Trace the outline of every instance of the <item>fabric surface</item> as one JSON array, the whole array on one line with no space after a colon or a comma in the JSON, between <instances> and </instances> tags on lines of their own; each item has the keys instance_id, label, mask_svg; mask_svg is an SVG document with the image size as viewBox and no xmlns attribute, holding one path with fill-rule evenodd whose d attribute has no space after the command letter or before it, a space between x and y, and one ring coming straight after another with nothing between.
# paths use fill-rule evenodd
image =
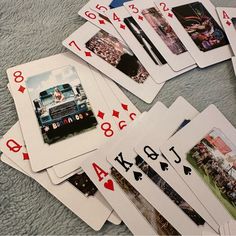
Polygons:
<instances>
[{"instance_id":1,"label":"fabric surface","mask_svg":"<svg viewBox=\"0 0 236 236\"><path fill-rule=\"evenodd\" d=\"M0 77L0 109L1 113L0 118L0 137L5 134L10 127L17 121L17 116L13 101L7 88L8 81L6 75L6 69L10 67L48 56L66 51L61 42L79 27L84 21L77 13L79 9L88 1L64 0L0 0L0 68L1 72ZM95 232L33 180L16 171L4 164L0 163L0 235L29 234L54 234L58 235L79 234L97 234L102 235L107 234L111 235L126 234L131 234L123 223L118 227L107 222L100 232ZM214 103L236 127L236 80L231 61L227 61L210 67L206 69L196 69L168 82L167 83L151 105L146 104L127 91L124 90L134 104L142 111L148 110L156 101L160 101L168 106L180 95L184 97L201 112L204 109L210 104ZM236 7L236 0L211 0L217 6L227 6Z\"/></svg>"}]
</instances>

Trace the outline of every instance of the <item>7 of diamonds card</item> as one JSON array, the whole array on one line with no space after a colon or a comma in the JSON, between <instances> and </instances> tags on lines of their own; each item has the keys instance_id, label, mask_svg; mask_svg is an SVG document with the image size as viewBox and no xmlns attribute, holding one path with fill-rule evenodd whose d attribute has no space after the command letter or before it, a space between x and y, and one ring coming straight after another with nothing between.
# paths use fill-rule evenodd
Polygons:
<instances>
[{"instance_id":1,"label":"7 of diamonds card","mask_svg":"<svg viewBox=\"0 0 236 236\"><path fill-rule=\"evenodd\" d=\"M108 108L107 103L93 82L93 74L87 65L71 53L57 55L11 68L7 72L22 131L31 159L31 164L33 171L39 171L56 164L96 149L102 143L114 135L117 126L112 117L112 111Z\"/></svg>"}]
</instances>

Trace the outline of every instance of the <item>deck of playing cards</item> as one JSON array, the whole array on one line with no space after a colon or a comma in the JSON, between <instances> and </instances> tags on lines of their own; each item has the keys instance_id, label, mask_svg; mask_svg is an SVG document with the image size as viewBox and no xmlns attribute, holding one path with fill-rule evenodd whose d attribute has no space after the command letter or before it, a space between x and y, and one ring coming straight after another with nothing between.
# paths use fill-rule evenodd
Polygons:
<instances>
[{"instance_id":1,"label":"deck of playing cards","mask_svg":"<svg viewBox=\"0 0 236 236\"><path fill-rule=\"evenodd\" d=\"M163 86L165 82L197 67L204 68L231 58L236 72L236 44L234 39L236 34L236 8L217 8L209 1L180 0L152 1L91 0L79 11L79 15L89 20L61 43L71 51L13 67L7 70L9 82L8 87L14 100L19 120L0 140L1 160L16 169L34 179L91 227L99 231L107 220L117 225L123 221L134 235L236 235L236 130L215 105L209 105L201 114L181 96L169 107L158 101L148 112L140 113L118 86L120 85L147 103L151 103Z\"/></svg>"}]
</instances>

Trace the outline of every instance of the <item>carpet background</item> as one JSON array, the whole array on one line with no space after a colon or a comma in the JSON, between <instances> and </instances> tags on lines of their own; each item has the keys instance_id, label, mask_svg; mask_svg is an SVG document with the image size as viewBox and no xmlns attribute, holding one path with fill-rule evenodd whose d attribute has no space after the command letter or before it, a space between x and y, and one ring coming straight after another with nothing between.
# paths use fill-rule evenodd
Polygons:
<instances>
[{"instance_id":1,"label":"carpet background","mask_svg":"<svg viewBox=\"0 0 236 236\"><path fill-rule=\"evenodd\" d=\"M61 42L80 26L84 21L77 13L82 6L88 1L84 0L10 0L0 0L0 112L0 137L5 134L10 127L17 121L17 116L13 102L7 87L6 69L10 67L48 56L66 51ZM107 234L114 235L130 233L124 224L117 226L107 223L100 232L95 232L34 181L4 164L0 162L0 235L30 234L32 235L39 234L43 235L48 234L60 235L77 234L95 234L102 235ZM236 80L231 61L227 61L210 67L206 69L196 69L168 82L167 83L151 105L146 104L127 91L124 90L134 104L142 111L148 110L156 101L160 101L169 106L179 95L183 96L200 111L204 109L210 104L214 103L236 127ZM236 7L236 0L211 0L217 6L227 6Z\"/></svg>"}]
</instances>

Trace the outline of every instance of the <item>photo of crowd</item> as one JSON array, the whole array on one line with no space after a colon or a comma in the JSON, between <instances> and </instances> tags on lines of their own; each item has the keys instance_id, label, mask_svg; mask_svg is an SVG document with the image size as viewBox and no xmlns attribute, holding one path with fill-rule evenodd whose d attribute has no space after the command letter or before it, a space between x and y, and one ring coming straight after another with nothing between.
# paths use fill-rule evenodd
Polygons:
<instances>
[{"instance_id":1,"label":"photo of crowd","mask_svg":"<svg viewBox=\"0 0 236 236\"><path fill-rule=\"evenodd\" d=\"M217 129L213 129L209 134L205 136L202 140L189 151L187 155L187 159L189 162L195 169L217 197L236 220L236 148L224 135L221 131Z\"/></svg>"},{"instance_id":2,"label":"photo of crowd","mask_svg":"<svg viewBox=\"0 0 236 236\"><path fill-rule=\"evenodd\" d=\"M168 196L175 204L179 206L181 210L182 210L198 225L204 225L205 221L191 206L176 192L161 176L156 173L154 169L147 164L139 155L135 159L135 163L151 180Z\"/></svg>"},{"instance_id":3,"label":"photo of crowd","mask_svg":"<svg viewBox=\"0 0 236 236\"><path fill-rule=\"evenodd\" d=\"M201 51L206 52L211 50L217 48L227 45L229 43L226 34L215 20L209 13L202 3L198 2L192 3L172 8L173 12L182 25L186 31L190 36L196 45Z\"/></svg>"},{"instance_id":4,"label":"photo of crowd","mask_svg":"<svg viewBox=\"0 0 236 236\"><path fill-rule=\"evenodd\" d=\"M128 47L128 46L121 42L116 38L103 30L100 30L97 34L92 37L86 44L86 48L90 50L98 56L128 76L133 80L138 83L144 83L147 78L148 78L149 74L137 58Z\"/></svg>"},{"instance_id":5,"label":"photo of crowd","mask_svg":"<svg viewBox=\"0 0 236 236\"><path fill-rule=\"evenodd\" d=\"M157 7L153 7L148 9L142 10L142 14L155 31L161 38L167 46L171 51L174 54L178 55L183 53L186 52L186 49L172 28L167 21L163 16L159 9Z\"/></svg>"},{"instance_id":6,"label":"photo of crowd","mask_svg":"<svg viewBox=\"0 0 236 236\"><path fill-rule=\"evenodd\" d=\"M148 54L153 61L156 65L163 65L167 63L166 61L158 50L152 42L144 32L134 19L133 17L128 17L124 19L124 22L141 45Z\"/></svg>"},{"instance_id":7,"label":"photo of crowd","mask_svg":"<svg viewBox=\"0 0 236 236\"><path fill-rule=\"evenodd\" d=\"M166 219L158 212L156 210L135 188L113 167L111 169L111 175L119 186L120 186L125 193L126 195L129 199L136 207L146 219L158 234L159 235L180 235Z\"/></svg>"}]
</instances>

